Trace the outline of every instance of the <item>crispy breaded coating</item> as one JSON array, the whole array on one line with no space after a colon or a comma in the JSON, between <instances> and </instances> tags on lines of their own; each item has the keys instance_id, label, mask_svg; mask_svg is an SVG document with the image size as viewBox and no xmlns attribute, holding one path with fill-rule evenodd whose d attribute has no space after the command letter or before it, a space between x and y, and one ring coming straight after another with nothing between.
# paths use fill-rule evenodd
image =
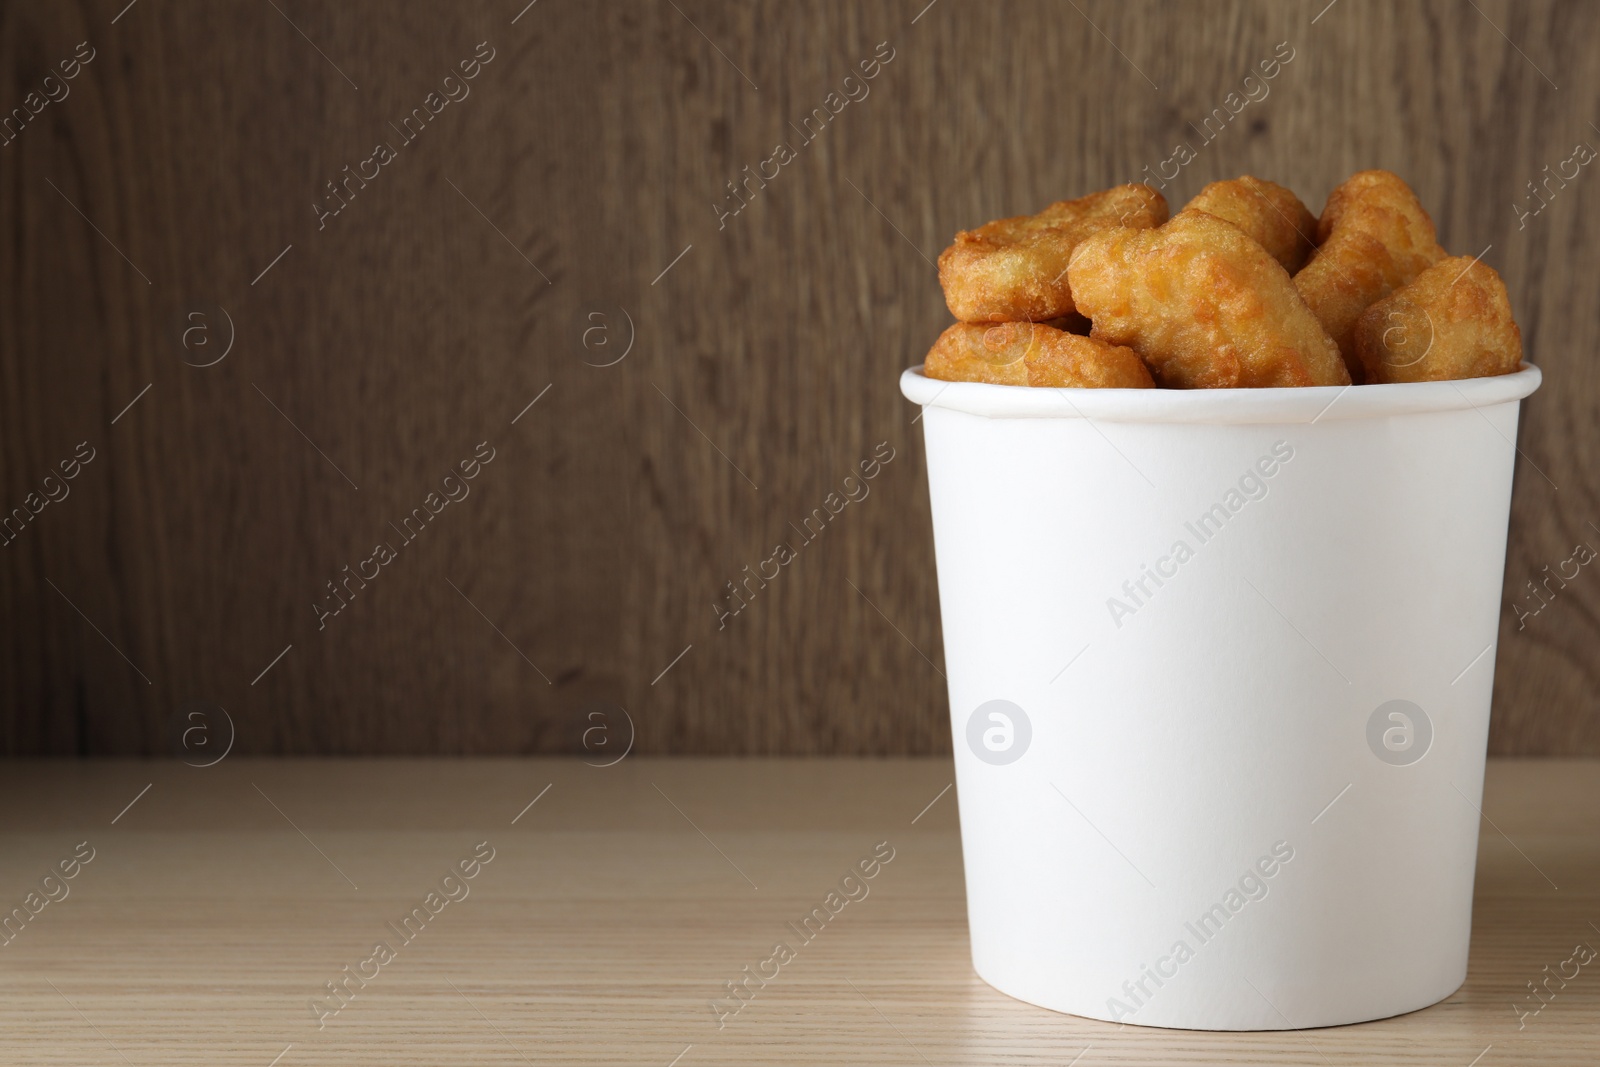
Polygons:
<instances>
[{"instance_id":1,"label":"crispy breaded coating","mask_svg":"<svg viewBox=\"0 0 1600 1067\"><path fill-rule=\"evenodd\" d=\"M1350 381L1337 349L1297 292L1286 270L1258 243L1232 224L1201 212L1183 212L1155 230L1114 229L1091 236L1080 245L1068 269L1075 301L1093 322L1092 338L1130 347L1140 355L1163 387L1196 388L1343 385Z\"/></svg>"},{"instance_id":2,"label":"crispy breaded coating","mask_svg":"<svg viewBox=\"0 0 1600 1067\"><path fill-rule=\"evenodd\" d=\"M1147 184L1121 185L1077 199L1054 203L1036 215L995 220L973 231L962 231L938 259L939 276L950 311L959 320L969 322L1039 321L1066 315L1075 310L1066 268L1075 247L1087 236L1113 226L1153 228L1168 219L1168 207L1163 196Z\"/></svg>"},{"instance_id":3,"label":"crispy breaded coating","mask_svg":"<svg viewBox=\"0 0 1600 1067\"><path fill-rule=\"evenodd\" d=\"M1371 304L1407 282L1412 276L1378 238L1359 230L1345 229L1333 234L1294 278L1294 285L1326 331L1335 341L1353 379L1363 381L1360 362L1355 355L1353 333L1356 321Z\"/></svg>"},{"instance_id":4,"label":"crispy breaded coating","mask_svg":"<svg viewBox=\"0 0 1600 1067\"><path fill-rule=\"evenodd\" d=\"M1153 376L1135 351L1126 347L1113 345L1091 337L1055 331L1025 359L1029 386L1060 388L1154 388Z\"/></svg>"},{"instance_id":5,"label":"crispy breaded coating","mask_svg":"<svg viewBox=\"0 0 1600 1067\"><path fill-rule=\"evenodd\" d=\"M1381 239L1397 258L1418 257L1426 260L1424 267L1442 258L1433 221L1407 183L1392 172L1374 169L1357 172L1332 191L1317 225L1317 242L1324 243L1338 228L1347 227L1361 230Z\"/></svg>"},{"instance_id":6,"label":"crispy breaded coating","mask_svg":"<svg viewBox=\"0 0 1600 1067\"><path fill-rule=\"evenodd\" d=\"M1037 343L1036 331L1043 328L1034 323L1008 322L989 325L983 324L956 323L941 333L925 358L923 372L926 377L940 380L1015 385L1027 385L1026 357Z\"/></svg>"},{"instance_id":7,"label":"crispy breaded coating","mask_svg":"<svg viewBox=\"0 0 1600 1067\"><path fill-rule=\"evenodd\" d=\"M1408 282L1447 254L1438 244L1433 222L1404 181L1388 171L1374 170L1358 172L1332 192L1318 224L1319 248L1295 278L1296 287L1338 346L1353 380L1362 381L1362 366L1355 353L1353 332L1357 319L1370 305Z\"/></svg>"},{"instance_id":8,"label":"crispy breaded coating","mask_svg":"<svg viewBox=\"0 0 1600 1067\"><path fill-rule=\"evenodd\" d=\"M957 323L944 330L926 357L923 372L928 378L995 384L1085 388L1151 388L1155 383L1135 352L1037 323L1010 322L994 324Z\"/></svg>"},{"instance_id":9,"label":"crispy breaded coating","mask_svg":"<svg viewBox=\"0 0 1600 1067\"><path fill-rule=\"evenodd\" d=\"M1415 280L1365 309L1354 329L1354 347L1368 383L1435 381L1508 374L1518 370L1522 357L1520 330L1513 320L1506 287L1496 270L1470 257L1452 257L1441 260L1418 275Z\"/></svg>"},{"instance_id":10,"label":"crispy breaded coating","mask_svg":"<svg viewBox=\"0 0 1600 1067\"><path fill-rule=\"evenodd\" d=\"M1236 179L1210 183L1185 206L1184 210L1200 210L1237 226L1263 246L1291 275L1301 268L1316 246L1317 219L1292 191L1281 185L1246 175Z\"/></svg>"}]
</instances>

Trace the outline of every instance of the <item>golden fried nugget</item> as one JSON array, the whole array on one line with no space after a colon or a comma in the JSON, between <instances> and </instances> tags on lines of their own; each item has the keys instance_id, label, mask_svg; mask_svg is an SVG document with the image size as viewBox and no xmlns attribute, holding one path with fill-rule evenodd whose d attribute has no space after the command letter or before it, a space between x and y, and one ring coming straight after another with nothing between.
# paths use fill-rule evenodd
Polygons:
<instances>
[{"instance_id":1,"label":"golden fried nugget","mask_svg":"<svg viewBox=\"0 0 1600 1067\"><path fill-rule=\"evenodd\" d=\"M1355 173L1331 192L1317 225L1317 242L1324 243L1339 228L1355 228L1379 238L1398 259L1417 258L1425 260L1419 271L1442 257L1434 224L1412 189L1403 179L1386 170L1367 170Z\"/></svg>"},{"instance_id":2,"label":"golden fried nugget","mask_svg":"<svg viewBox=\"0 0 1600 1067\"><path fill-rule=\"evenodd\" d=\"M950 381L981 382L995 384L1090 388L1150 388L1154 384L1148 371L1133 351L1065 332L1043 324L1014 322L994 324L957 323L944 330L926 357L923 372L929 378Z\"/></svg>"},{"instance_id":3,"label":"golden fried nugget","mask_svg":"<svg viewBox=\"0 0 1600 1067\"><path fill-rule=\"evenodd\" d=\"M1301 268L1315 247L1318 221L1300 199L1288 188L1247 175L1236 179L1210 183L1185 206L1184 210L1200 210L1236 225L1263 246L1291 275Z\"/></svg>"},{"instance_id":4,"label":"golden fried nugget","mask_svg":"<svg viewBox=\"0 0 1600 1067\"><path fill-rule=\"evenodd\" d=\"M1007 322L988 325L982 324L956 323L943 331L925 357L923 372L926 377L940 380L1015 385L1027 385L1026 356L1036 346L1036 330L1049 328L1032 323Z\"/></svg>"},{"instance_id":5,"label":"golden fried nugget","mask_svg":"<svg viewBox=\"0 0 1600 1067\"><path fill-rule=\"evenodd\" d=\"M1353 334L1356 321L1371 304L1407 283L1446 255L1437 242L1433 223L1405 182L1388 171L1360 171L1333 191L1318 224L1319 248L1295 278L1295 286L1338 346L1351 376L1360 382L1363 371L1355 352Z\"/></svg>"},{"instance_id":6,"label":"golden fried nugget","mask_svg":"<svg viewBox=\"0 0 1600 1067\"><path fill-rule=\"evenodd\" d=\"M1183 388L1345 385L1350 381L1337 349L1296 291L1287 272L1263 247L1237 227L1204 212L1183 212L1156 230L1113 229L1087 238L1074 254L1069 270L1075 301L1094 323L1091 337L1131 348L1150 366L1160 386Z\"/></svg>"},{"instance_id":7,"label":"golden fried nugget","mask_svg":"<svg viewBox=\"0 0 1600 1067\"><path fill-rule=\"evenodd\" d=\"M1155 384L1150 372L1136 352L1126 347L1112 345L1090 337L1052 330L1025 360L1028 385L1033 387L1110 388L1153 388Z\"/></svg>"},{"instance_id":8,"label":"golden fried nugget","mask_svg":"<svg viewBox=\"0 0 1600 1067\"><path fill-rule=\"evenodd\" d=\"M1506 288L1496 270L1470 257L1450 257L1419 273L1415 280L1372 304L1359 318L1354 331L1355 348L1368 383L1435 381L1508 374L1518 370L1522 356L1520 329L1513 320Z\"/></svg>"},{"instance_id":9,"label":"golden fried nugget","mask_svg":"<svg viewBox=\"0 0 1600 1067\"><path fill-rule=\"evenodd\" d=\"M939 256L938 271L949 309L959 320L972 322L1038 321L1063 316L1075 310L1066 269L1073 250L1086 236L1112 226L1155 227L1168 219L1168 207L1162 194L1143 183L1115 187L1077 199L1057 202L1036 215L995 220L975 230L959 232L954 242Z\"/></svg>"}]
</instances>

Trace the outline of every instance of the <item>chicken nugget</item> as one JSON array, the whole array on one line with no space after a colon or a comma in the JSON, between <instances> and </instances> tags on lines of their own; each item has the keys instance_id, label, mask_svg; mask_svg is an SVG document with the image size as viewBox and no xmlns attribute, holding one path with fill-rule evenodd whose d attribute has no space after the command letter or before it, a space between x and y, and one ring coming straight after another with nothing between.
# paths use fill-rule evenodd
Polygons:
<instances>
[{"instance_id":1,"label":"chicken nugget","mask_svg":"<svg viewBox=\"0 0 1600 1067\"><path fill-rule=\"evenodd\" d=\"M1027 385L1034 387L1109 388L1153 388L1155 384L1148 368L1132 349L1076 334L1050 330L1038 346L1025 357Z\"/></svg>"},{"instance_id":2,"label":"chicken nugget","mask_svg":"<svg viewBox=\"0 0 1600 1067\"><path fill-rule=\"evenodd\" d=\"M1037 331L1050 328L1027 322L1006 322L993 324L955 323L941 333L925 358L923 372L926 377L938 380L1013 385L1028 385L1025 359L1037 343Z\"/></svg>"},{"instance_id":3,"label":"chicken nugget","mask_svg":"<svg viewBox=\"0 0 1600 1067\"><path fill-rule=\"evenodd\" d=\"M1318 220L1292 191L1283 186L1246 175L1236 179L1210 183L1185 206L1184 210L1199 210L1220 218L1237 226L1268 250L1291 275L1301 268L1316 246Z\"/></svg>"},{"instance_id":4,"label":"chicken nugget","mask_svg":"<svg viewBox=\"0 0 1600 1067\"><path fill-rule=\"evenodd\" d=\"M1507 290L1496 270L1470 257L1451 257L1440 261L1420 273L1414 280L1364 310L1354 328L1354 345L1368 383L1435 381L1508 374L1517 370L1522 360L1521 332L1512 317Z\"/></svg>"},{"instance_id":5,"label":"chicken nugget","mask_svg":"<svg viewBox=\"0 0 1600 1067\"><path fill-rule=\"evenodd\" d=\"M1317 240L1321 245L1339 228L1355 228L1379 238L1396 258L1425 259L1419 271L1445 255L1438 244L1434 223L1409 185L1394 173L1384 170L1367 170L1355 173L1332 191L1317 225Z\"/></svg>"},{"instance_id":6,"label":"chicken nugget","mask_svg":"<svg viewBox=\"0 0 1600 1067\"><path fill-rule=\"evenodd\" d=\"M1333 191L1318 224L1320 246L1294 279L1296 287L1338 346L1353 380L1362 381L1362 366L1355 352L1353 333L1356 321L1371 304L1409 282L1447 254L1438 244L1433 223L1406 183L1388 171L1360 171Z\"/></svg>"},{"instance_id":7,"label":"chicken nugget","mask_svg":"<svg viewBox=\"0 0 1600 1067\"><path fill-rule=\"evenodd\" d=\"M1182 212L1157 230L1116 228L1085 239L1072 258L1069 273L1075 300L1093 322L1092 338L1132 348L1150 366L1159 385L1192 388L1345 385L1350 381L1338 350L1294 288L1288 273L1263 247L1237 227L1204 212Z\"/></svg>"},{"instance_id":8,"label":"chicken nugget","mask_svg":"<svg viewBox=\"0 0 1600 1067\"><path fill-rule=\"evenodd\" d=\"M1012 322L995 324L957 323L944 330L926 357L923 370L927 377L940 380L1048 387L1105 388L1150 388L1155 383L1135 352L1041 324Z\"/></svg>"},{"instance_id":9,"label":"chicken nugget","mask_svg":"<svg viewBox=\"0 0 1600 1067\"><path fill-rule=\"evenodd\" d=\"M1091 234L1112 226L1155 227L1168 219L1168 207L1163 196L1147 184L1121 185L1074 200L1056 202L1036 215L995 220L973 231L962 231L938 259L939 276L950 311L959 320L973 322L1039 321L1063 316L1075 311L1066 268L1077 243Z\"/></svg>"}]
</instances>

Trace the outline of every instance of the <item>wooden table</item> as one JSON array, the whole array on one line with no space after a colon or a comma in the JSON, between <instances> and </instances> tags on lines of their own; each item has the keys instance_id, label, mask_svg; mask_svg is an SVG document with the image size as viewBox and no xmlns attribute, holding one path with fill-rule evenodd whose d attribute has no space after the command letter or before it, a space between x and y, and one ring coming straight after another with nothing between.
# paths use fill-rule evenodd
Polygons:
<instances>
[{"instance_id":1,"label":"wooden table","mask_svg":"<svg viewBox=\"0 0 1600 1067\"><path fill-rule=\"evenodd\" d=\"M1469 982L1444 1004L1398 1019L1317 1031L1224 1035L1115 1026L1052 1013L1006 998L975 977L969 964L956 810L949 761L627 760L605 769L573 761L225 761L204 770L173 763L10 763L3 774L0 910L17 907L63 861L75 877L43 884L53 895L0 946L0 1063L220 1065L385 1064L1043 1064L1172 1063L1573 1065L1600 1059L1600 961L1586 968L1520 1030L1513 1006L1580 941L1600 948L1600 761L1494 761L1488 777ZM886 840L895 853L863 899L851 904L738 1013L718 1020L710 1005L856 862ZM458 900L426 897L461 860L475 876L442 883ZM389 926L417 907L407 942ZM386 962L372 954L378 940L396 949ZM347 1000L328 993L342 979Z\"/></svg>"}]
</instances>

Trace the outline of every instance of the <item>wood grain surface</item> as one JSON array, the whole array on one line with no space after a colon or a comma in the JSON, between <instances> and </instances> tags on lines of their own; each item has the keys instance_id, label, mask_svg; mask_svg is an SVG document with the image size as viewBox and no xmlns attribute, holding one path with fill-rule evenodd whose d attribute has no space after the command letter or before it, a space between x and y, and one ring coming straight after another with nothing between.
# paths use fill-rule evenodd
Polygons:
<instances>
[{"instance_id":1,"label":"wood grain surface","mask_svg":"<svg viewBox=\"0 0 1600 1067\"><path fill-rule=\"evenodd\" d=\"M1443 1003L1405 1016L1354 1026L1254 1034L1211 1034L1098 1023L1023 1004L985 985L971 967L952 770L948 760L629 760L602 770L572 760L278 761L230 759L203 771L172 762L40 762L9 766L0 783L6 819L0 851L0 899L9 910L84 842L93 858L0 951L0 989L7 1007L0 1056L7 1063L300 1067L307 1064L891 1064L1242 1064L1552 1065L1591 1064L1600 1053L1600 977L1584 966L1534 1015L1527 985L1561 968L1577 944L1600 944L1600 765L1592 761L1490 761L1467 983ZM709 1003L880 841L894 851L869 888L720 1029ZM483 842L492 858L381 967L359 966L377 941L401 944L389 929ZM311 1010L349 967L372 977L332 1015Z\"/></svg>"},{"instance_id":2,"label":"wood grain surface","mask_svg":"<svg viewBox=\"0 0 1600 1067\"><path fill-rule=\"evenodd\" d=\"M921 430L896 381L948 321L931 262L957 229L1154 172L1186 141L1198 149L1165 190L1179 204L1208 181L1249 172L1290 184L1314 208L1353 169L1387 166L1414 183L1452 253L1480 254L1503 274L1544 387L1523 409L1491 744L1501 754L1599 754L1600 579L1586 569L1539 601L1526 585L1600 538L1594 278L1600 273L1600 180L1590 165L1531 194L1583 144L1600 147L1600 7L1546 2L979 3L974 0L724 4L703 1L438 3L95 2L8 5L0 15L0 114L55 94L0 149L0 509L64 490L0 550L0 752L51 755L170 754L191 702L227 709L245 754L575 753L596 709L628 709L641 753L924 754L950 750ZM881 444L895 457L799 558L721 626L723 597ZM1204 120L1285 42L1294 56L1222 132L1201 137ZM483 442L494 458L432 516L424 503ZM94 455L71 482L44 482L81 444ZM397 530L416 508L429 520L412 541ZM59 80L82 41L93 58ZM381 541L395 547L387 564L364 564ZM364 586L343 569L378 568Z\"/></svg>"}]
</instances>

